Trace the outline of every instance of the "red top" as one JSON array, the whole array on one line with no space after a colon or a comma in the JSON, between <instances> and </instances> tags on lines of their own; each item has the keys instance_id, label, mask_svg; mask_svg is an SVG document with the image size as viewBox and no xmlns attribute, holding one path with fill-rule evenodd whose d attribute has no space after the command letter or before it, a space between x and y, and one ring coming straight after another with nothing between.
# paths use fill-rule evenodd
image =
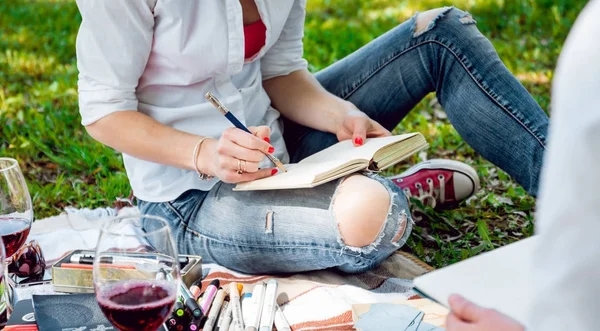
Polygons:
<instances>
[{"instance_id":1,"label":"red top","mask_svg":"<svg viewBox=\"0 0 600 331\"><path fill-rule=\"evenodd\" d=\"M258 53L265 44L266 34L266 27L262 21L263 20L258 21L244 26L245 46L245 59L249 59Z\"/></svg>"}]
</instances>

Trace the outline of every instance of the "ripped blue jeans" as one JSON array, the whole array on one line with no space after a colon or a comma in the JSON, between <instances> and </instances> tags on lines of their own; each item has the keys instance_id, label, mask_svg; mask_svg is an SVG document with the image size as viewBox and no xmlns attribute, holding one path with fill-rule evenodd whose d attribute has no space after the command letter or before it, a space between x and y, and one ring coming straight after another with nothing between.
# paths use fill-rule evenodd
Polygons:
<instances>
[{"instance_id":1,"label":"ripped blue jeans","mask_svg":"<svg viewBox=\"0 0 600 331\"><path fill-rule=\"evenodd\" d=\"M469 14L454 8L445 8L416 15L353 53L315 75L328 91L355 104L358 108L391 131L418 102L430 92L435 92L449 119L464 140L479 153L508 173L532 195L536 195L546 140L548 117L526 90L501 62L491 44L478 30L473 19ZM139 202L141 212L165 217L173 227L180 253L201 255L206 263L213 262L244 273L289 273L335 267L346 272L360 272L373 268L405 243L412 227L407 199L397 187L382 176L367 174L386 188L391 198L387 217L376 239L366 247L352 247L345 244L332 210L340 180L311 189L268 191L232 192L232 185L219 183L210 191L188 191L174 201L159 203ZM335 135L310 129L284 119L284 137L292 162L296 162L337 142Z\"/></svg>"},{"instance_id":2,"label":"ripped blue jeans","mask_svg":"<svg viewBox=\"0 0 600 331\"><path fill-rule=\"evenodd\" d=\"M297 272L335 267L347 272L357 272L370 269L404 244L410 233L412 224L409 220L407 200L391 181L375 175L368 175L384 184L393 197L387 219L378 238L372 245L360 248L345 246L332 211L332 205L339 181L330 182L311 189L232 192L233 185L220 182L208 192L193 190L185 193L175 201L163 203L140 203L143 213L162 216L171 222L180 252L201 255L206 263L216 263L241 272L250 273L282 273Z\"/></svg>"}]
</instances>

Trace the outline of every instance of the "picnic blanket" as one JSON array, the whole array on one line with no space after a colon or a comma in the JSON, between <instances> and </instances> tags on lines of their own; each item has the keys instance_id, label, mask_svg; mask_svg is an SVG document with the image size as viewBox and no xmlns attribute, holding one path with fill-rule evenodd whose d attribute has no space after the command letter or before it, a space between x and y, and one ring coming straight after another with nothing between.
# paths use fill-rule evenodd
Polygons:
<instances>
[{"instance_id":1,"label":"picnic blanket","mask_svg":"<svg viewBox=\"0 0 600 331\"><path fill-rule=\"evenodd\" d=\"M234 281L245 285L244 291L251 291L255 283L271 278L276 278L279 284L277 300L286 318L294 331L319 330L353 330L352 304L394 302L420 298L413 290L412 279L433 269L408 253L398 251L376 268L365 273L349 275L333 270L323 270L291 275L247 275L235 272L215 264L204 264L203 269L204 274L203 289L213 280L218 279L224 285ZM109 210L97 213L87 211L79 213L73 210L67 213L34 222L29 239L36 239L40 244L49 266L70 250L79 249L94 249L103 220L115 214ZM124 208L119 211L119 215L136 214L137 208ZM92 219L99 215L99 219Z\"/></svg>"}]
</instances>

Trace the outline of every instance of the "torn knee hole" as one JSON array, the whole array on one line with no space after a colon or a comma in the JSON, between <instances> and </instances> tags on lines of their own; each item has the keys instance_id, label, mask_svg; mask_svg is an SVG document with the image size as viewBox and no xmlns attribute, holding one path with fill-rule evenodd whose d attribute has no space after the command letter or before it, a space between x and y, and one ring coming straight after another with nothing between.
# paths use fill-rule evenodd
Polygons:
<instances>
[{"instance_id":1,"label":"torn knee hole","mask_svg":"<svg viewBox=\"0 0 600 331\"><path fill-rule=\"evenodd\" d=\"M375 244L379 236L378 234L382 231L385 222L378 222L375 220L370 224L368 224L370 220L366 219L362 219L360 220L356 219L354 220L343 220L339 222L338 226L343 244L350 247L366 247Z\"/></svg>"},{"instance_id":2,"label":"torn knee hole","mask_svg":"<svg viewBox=\"0 0 600 331\"><path fill-rule=\"evenodd\" d=\"M459 18L459 20L463 25L476 24L476 20L474 19L470 13L466 12Z\"/></svg>"},{"instance_id":3,"label":"torn knee hole","mask_svg":"<svg viewBox=\"0 0 600 331\"><path fill-rule=\"evenodd\" d=\"M373 245L377 240L387 220L390 203L390 196L386 188L380 183L375 180L362 176L353 176L348 178L340 185L332 203L332 207L341 237L341 242L345 245L353 247L362 247Z\"/></svg>"},{"instance_id":4,"label":"torn knee hole","mask_svg":"<svg viewBox=\"0 0 600 331\"><path fill-rule=\"evenodd\" d=\"M434 9L421 13L416 13L415 18L413 33L414 38L418 37L431 30L435 27L437 21L445 16L448 12L455 7L444 7L440 8ZM460 16L459 21L462 25L475 24L476 23L471 14L465 11L464 14Z\"/></svg>"},{"instance_id":5,"label":"torn knee hole","mask_svg":"<svg viewBox=\"0 0 600 331\"><path fill-rule=\"evenodd\" d=\"M426 11L422 13L417 13L415 16L415 23L413 33L413 37L417 37L431 30L435 25L436 21L444 16L453 7L444 7Z\"/></svg>"}]
</instances>

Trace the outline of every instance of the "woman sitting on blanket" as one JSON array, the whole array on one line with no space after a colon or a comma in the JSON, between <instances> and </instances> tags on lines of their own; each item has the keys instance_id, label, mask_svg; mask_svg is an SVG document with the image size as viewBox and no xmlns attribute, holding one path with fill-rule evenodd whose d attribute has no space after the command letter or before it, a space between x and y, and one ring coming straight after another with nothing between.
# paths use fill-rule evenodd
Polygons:
<instances>
[{"instance_id":1,"label":"woman sitting on blanket","mask_svg":"<svg viewBox=\"0 0 600 331\"><path fill-rule=\"evenodd\" d=\"M149 0L77 0L83 20L77 40L80 113L91 137L122 152L127 173L142 212L164 217L171 223L181 253L202 255L205 260L247 273L272 273L295 272L334 267L346 272L361 272L377 265L404 244L413 227L407 196L434 195L439 205L464 199L477 190L477 175L471 168L458 162L432 161L418 165L395 181L376 175L354 175L310 189L238 192L231 191L235 183L276 175L276 171L260 151L273 154L285 162L296 162L339 141L350 139L357 147L370 137L387 136L419 101L433 90L459 133L475 150L507 172L531 194L536 195L549 118L497 56L491 43L479 32L471 15L456 8L440 8L421 13L317 74L309 74L303 55L303 34L306 0L233 0L209 1ZM252 132L253 136L235 128L203 98L208 91L217 95ZM215 177L211 180L200 180L198 175Z\"/></svg>"}]
</instances>

